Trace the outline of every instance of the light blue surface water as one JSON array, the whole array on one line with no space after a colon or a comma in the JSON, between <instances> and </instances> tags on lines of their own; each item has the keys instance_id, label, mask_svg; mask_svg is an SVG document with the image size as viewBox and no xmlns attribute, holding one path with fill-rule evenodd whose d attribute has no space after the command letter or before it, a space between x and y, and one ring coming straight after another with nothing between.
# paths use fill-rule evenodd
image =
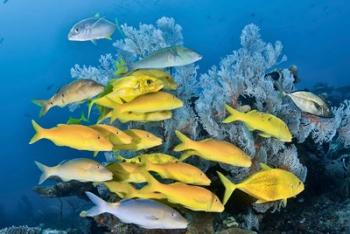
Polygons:
<instances>
[{"instance_id":1,"label":"light blue surface water","mask_svg":"<svg viewBox=\"0 0 350 234\"><path fill-rule=\"evenodd\" d=\"M99 13L112 21L116 18L121 22L136 26L140 23L153 23L162 16L172 17L182 26L186 46L194 49L202 54L203 58L198 64L203 72L233 50L239 48L239 36L243 27L252 22L260 27L262 36L265 41L273 41L280 40L284 46L284 52L288 57L288 61L282 66L298 65L302 81L300 88L307 88L318 82L325 82L336 86L349 84L350 50L350 2L345 0L328 1L324 0L270 1L252 0L248 1L238 0L203 0L199 1L189 0L73 0L10 0L5 4L0 3L0 43L1 116L0 114L1 132L0 146L1 151L0 172L0 205L13 212L19 198L25 194L35 201L39 197L32 192L32 187L37 184L40 173L32 161L36 160L52 165L66 159L84 156L90 157L89 153L60 148L44 140L33 145L27 144L33 134L31 119L35 118L43 126L51 126L72 115L65 109L54 109L42 119L38 119L39 108L31 103L32 99L50 97L60 86L71 81L70 68L76 64L97 65L99 54L114 53L111 40L98 41L97 45L87 42L72 42L67 40L67 34L72 25L82 19ZM113 40L120 38L118 32L113 35Z\"/></svg>"}]
</instances>

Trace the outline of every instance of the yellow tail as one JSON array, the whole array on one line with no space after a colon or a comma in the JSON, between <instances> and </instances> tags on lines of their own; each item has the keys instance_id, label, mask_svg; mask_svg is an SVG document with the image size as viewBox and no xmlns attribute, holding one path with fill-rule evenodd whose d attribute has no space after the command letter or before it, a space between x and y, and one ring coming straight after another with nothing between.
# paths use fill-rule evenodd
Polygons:
<instances>
[{"instance_id":1,"label":"yellow tail","mask_svg":"<svg viewBox=\"0 0 350 234\"><path fill-rule=\"evenodd\" d=\"M181 133L182 132L176 130L175 133L176 135L182 143L176 146L174 149L175 152L178 152L186 150L191 149L191 145L190 145L193 141L185 135Z\"/></svg>"},{"instance_id":2,"label":"yellow tail","mask_svg":"<svg viewBox=\"0 0 350 234\"><path fill-rule=\"evenodd\" d=\"M225 205L231 196L234 191L237 187L237 185L233 183L226 177L221 173L217 171L217 173L219 177L225 188L225 192L223 200L223 204Z\"/></svg>"},{"instance_id":3,"label":"yellow tail","mask_svg":"<svg viewBox=\"0 0 350 234\"><path fill-rule=\"evenodd\" d=\"M33 103L39 106L40 108L41 106L40 114L39 112L39 117L42 117L43 116L49 111L50 107L48 104L48 101L46 100L33 100Z\"/></svg>"},{"instance_id":4,"label":"yellow tail","mask_svg":"<svg viewBox=\"0 0 350 234\"><path fill-rule=\"evenodd\" d=\"M158 189L160 184L161 184L158 180L153 177L146 169L141 167L140 170L140 172L144 175L146 179L148 184L145 186L140 190L140 193L146 193L157 192L161 192Z\"/></svg>"},{"instance_id":5,"label":"yellow tail","mask_svg":"<svg viewBox=\"0 0 350 234\"><path fill-rule=\"evenodd\" d=\"M225 103L225 107L226 111L230 113L230 116L229 116L223 120L223 123L229 123L234 122L240 120L242 120L242 115L244 114L238 111L226 104Z\"/></svg>"},{"instance_id":6,"label":"yellow tail","mask_svg":"<svg viewBox=\"0 0 350 234\"><path fill-rule=\"evenodd\" d=\"M30 141L29 144L32 144L44 138L43 132L45 129L43 128L33 120L32 119L32 124L34 129L36 132L35 134Z\"/></svg>"}]
</instances>

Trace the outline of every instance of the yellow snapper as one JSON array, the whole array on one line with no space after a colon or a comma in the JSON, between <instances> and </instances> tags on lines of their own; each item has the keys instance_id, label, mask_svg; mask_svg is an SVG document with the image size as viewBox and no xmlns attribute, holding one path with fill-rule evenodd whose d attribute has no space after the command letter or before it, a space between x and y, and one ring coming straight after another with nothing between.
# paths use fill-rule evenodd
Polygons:
<instances>
[{"instance_id":1,"label":"yellow snapper","mask_svg":"<svg viewBox=\"0 0 350 234\"><path fill-rule=\"evenodd\" d=\"M174 180L188 184L201 185L210 185L211 181L206 175L206 174L196 167L195 167L190 164L185 163L181 162L171 162L159 164L153 163L145 159L144 162L144 168L148 171L152 171L157 173L160 177Z\"/></svg>"},{"instance_id":2,"label":"yellow snapper","mask_svg":"<svg viewBox=\"0 0 350 234\"><path fill-rule=\"evenodd\" d=\"M227 178L222 174L218 172L220 178L225 187L224 204L227 202L235 189L238 189L244 192L257 199L257 203L263 203L275 201L279 200L283 200L286 205L286 199L296 196L304 190L304 185L302 181L292 173L288 171L277 168L273 169L261 163L262 170L250 176L239 184L234 184Z\"/></svg>"},{"instance_id":3,"label":"yellow snapper","mask_svg":"<svg viewBox=\"0 0 350 234\"><path fill-rule=\"evenodd\" d=\"M112 172L114 176L113 176L116 181L128 182L133 183L142 183L146 182L146 179L144 175L141 170L140 166L136 164L124 162L122 163L115 162L107 165L106 168Z\"/></svg>"},{"instance_id":4,"label":"yellow snapper","mask_svg":"<svg viewBox=\"0 0 350 234\"><path fill-rule=\"evenodd\" d=\"M69 104L81 102L92 98L103 92L104 86L92 80L84 79L79 79L68 84L59 89L57 93L48 100L34 100L33 102L38 105L42 107L40 113L40 117L44 115L54 106L63 107Z\"/></svg>"},{"instance_id":5,"label":"yellow snapper","mask_svg":"<svg viewBox=\"0 0 350 234\"><path fill-rule=\"evenodd\" d=\"M166 199L165 195L164 195L160 193L142 193L138 190L132 185L128 183L124 182L108 181L109 182L104 182L104 184L108 189L109 191L114 193L118 195L120 198L124 198L127 196L132 194L134 199L135 198L152 199L160 200L163 199Z\"/></svg>"},{"instance_id":6,"label":"yellow snapper","mask_svg":"<svg viewBox=\"0 0 350 234\"><path fill-rule=\"evenodd\" d=\"M251 131L257 130L259 135L266 138L273 137L278 139L284 142L292 142L292 135L289 130L287 125L282 120L275 116L271 114L260 112L253 110L246 113L241 112L232 108L231 106L225 105L226 110L230 113L230 116L226 118L223 122L225 123L229 123L237 121L242 121L247 127Z\"/></svg>"},{"instance_id":7,"label":"yellow snapper","mask_svg":"<svg viewBox=\"0 0 350 234\"><path fill-rule=\"evenodd\" d=\"M153 147L158 146L162 144L162 139L149 132L143 130L135 129L129 129L125 131L123 131L127 134L132 137L132 142L129 144L119 144L114 146L114 150L130 150L135 151L152 148Z\"/></svg>"},{"instance_id":8,"label":"yellow snapper","mask_svg":"<svg viewBox=\"0 0 350 234\"><path fill-rule=\"evenodd\" d=\"M32 119L32 123L34 130L35 128L36 133L31 140L29 144L32 144L42 139L47 139L51 141L58 146L66 146L74 149L92 151L96 152L101 151L112 151L114 145L99 132L87 126L81 125L72 125L60 124L56 127L49 129L45 129L41 127Z\"/></svg>"},{"instance_id":9,"label":"yellow snapper","mask_svg":"<svg viewBox=\"0 0 350 234\"><path fill-rule=\"evenodd\" d=\"M123 200L119 202L115 203L108 203L103 200L90 192L86 192L86 194L90 200L96 205L90 209L86 211L82 211L80 214L81 217L93 217L99 215L103 213L109 213L117 217L121 222L129 224L131 223L143 228L148 229L183 229L187 228L188 224L187 220L181 216L182 215L172 208L159 202L153 200L147 199L133 199Z\"/></svg>"},{"instance_id":10,"label":"yellow snapper","mask_svg":"<svg viewBox=\"0 0 350 234\"><path fill-rule=\"evenodd\" d=\"M152 153L148 154L145 154L139 155L129 159L123 158L123 157L119 155L115 158L119 161L124 162L134 163L137 164L141 164L146 160L152 163L157 164L167 163L178 162L179 160L173 156L167 154L161 153Z\"/></svg>"},{"instance_id":11,"label":"yellow snapper","mask_svg":"<svg viewBox=\"0 0 350 234\"><path fill-rule=\"evenodd\" d=\"M49 167L39 162L35 161L35 163L42 172L39 182L40 185L42 183L50 177L55 176L59 177L63 181L67 181L76 180L82 182L102 182L107 181L112 179L112 173L99 163L93 160L83 158L79 158L63 162L53 167Z\"/></svg>"},{"instance_id":12,"label":"yellow snapper","mask_svg":"<svg viewBox=\"0 0 350 234\"><path fill-rule=\"evenodd\" d=\"M122 131L116 127L104 124L97 124L89 127L101 133L105 138L110 140L113 145L116 144L130 144L132 141L132 137Z\"/></svg>"},{"instance_id":13,"label":"yellow snapper","mask_svg":"<svg viewBox=\"0 0 350 234\"><path fill-rule=\"evenodd\" d=\"M158 69L141 69L139 70L134 71L129 75L142 76L149 76L154 77L162 81L164 86L164 89L175 90L176 90L177 86L177 84L173 79L170 74L162 70Z\"/></svg>"},{"instance_id":14,"label":"yellow snapper","mask_svg":"<svg viewBox=\"0 0 350 234\"><path fill-rule=\"evenodd\" d=\"M131 121L142 122L152 122L161 121L169 119L171 119L172 115L172 111L162 111L154 112L142 113L128 112L124 112L122 113L117 110L112 110L110 113L105 116L105 118L111 118L110 122L113 123L117 118L121 123L126 123Z\"/></svg>"},{"instance_id":15,"label":"yellow snapper","mask_svg":"<svg viewBox=\"0 0 350 234\"><path fill-rule=\"evenodd\" d=\"M216 195L210 191L202 187L197 186L193 185L189 185L179 182L174 183L170 184L163 184L158 181L150 174L146 171L144 171L148 184L139 191L143 193L158 192L166 196L167 199L170 203L179 204L191 210L197 211L214 212L221 212L224 210L224 206Z\"/></svg>"},{"instance_id":16,"label":"yellow snapper","mask_svg":"<svg viewBox=\"0 0 350 234\"><path fill-rule=\"evenodd\" d=\"M250 167L252 162L250 157L240 149L234 145L228 142L212 139L211 138L200 141L195 141L190 139L179 131L175 131L176 135L182 142L182 143L175 147L174 151L178 152L188 150L181 156L180 160L183 160L193 155L196 155L203 158L207 160L219 162L224 163L235 166L242 167Z\"/></svg>"},{"instance_id":17,"label":"yellow snapper","mask_svg":"<svg viewBox=\"0 0 350 234\"><path fill-rule=\"evenodd\" d=\"M171 94L163 92L155 92L157 93L152 93L143 95L136 98L132 101L127 103L121 104L117 104L114 110L121 113L128 112L141 113L156 112L176 109L181 107L183 106L183 102L182 101Z\"/></svg>"}]
</instances>

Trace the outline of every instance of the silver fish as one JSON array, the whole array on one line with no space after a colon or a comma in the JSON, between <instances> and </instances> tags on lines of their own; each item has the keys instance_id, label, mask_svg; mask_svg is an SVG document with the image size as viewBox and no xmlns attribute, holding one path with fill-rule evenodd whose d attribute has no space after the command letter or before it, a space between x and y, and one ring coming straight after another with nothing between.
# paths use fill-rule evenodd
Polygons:
<instances>
[{"instance_id":1,"label":"silver fish","mask_svg":"<svg viewBox=\"0 0 350 234\"><path fill-rule=\"evenodd\" d=\"M111 37L115 31L117 27L117 25L111 22L104 18L97 15L98 16L88 18L80 21L73 26L70 31L68 35L68 40L73 41L91 41L95 44L95 40L102 39L111 39Z\"/></svg>"},{"instance_id":2,"label":"silver fish","mask_svg":"<svg viewBox=\"0 0 350 234\"><path fill-rule=\"evenodd\" d=\"M175 46L173 47L169 47L161 49L153 53L141 60L137 62L132 65L132 70L141 69L160 69L170 67L182 66L186 65L191 64L201 59L202 57L201 55L187 48L180 46Z\"/></svg>"},{"instance_id":3,"label":"silver fish","mask_svg":"<svg viewBox=\"0 0 350 234\"><path fill-rule=\"evenodd\" d=\"M92 98L104 91L104 86L92 80L84 79L79 79L68 84L59 89L57 93L48 100L34 100L33 102L38 105L41 106L40 117L46 114L52 107L56 106L63 107L69 104L81 102Z\"/></svg>"},{"instance_id":4,"label":"silver fish","mask_svg":"<svg viewBox=\"0 0 350 234\"><path fill-rule=\"evenodd\" d=\"M298 92L289 93L285 93L285 95L290 97L297 107L303 112L311 114L322 117L329 118L333 116L333 114L330 108L327 103L318 96L310 92L302 91L296 91Z\"/></svg>"},{"instance_id":5,"label":"silver fish","mask_svg":"<svg viewBox=\"0 0 350 234\"><path fill-rule=\"evenodd\" d=\"M121 222L126 223L132 223L137 225L143 228L150 229L183 229L187 228L188 224L187 220L178 212L172 208L161 203L153 200L141 199L135 199L123 200L119 202L115 203L110 203L106 202L97 196L87 191L86 194L91 201L96 205L90 209L86 211L82 211L80 215L82 217L93 217L103 213L109 213L117 217Z\"/></svg>"},{"instance_id":6,"label":"silver fish","mask_svg":"<svg viewBox=\"0 0 350 234\"><path fill-rule=\"evenodd\" d=\"M93 160L83 158L79 158L64 162L52 167L49 167L39 162L35 161L35 163L42 172L39 182L39 184L43 183L47 178L54 176L58 177L64 181L68 181L75 180L82 182L102 182L112 180L113 176L112 172L111 172L99 163Z\"/></svg>"}]
</instances>

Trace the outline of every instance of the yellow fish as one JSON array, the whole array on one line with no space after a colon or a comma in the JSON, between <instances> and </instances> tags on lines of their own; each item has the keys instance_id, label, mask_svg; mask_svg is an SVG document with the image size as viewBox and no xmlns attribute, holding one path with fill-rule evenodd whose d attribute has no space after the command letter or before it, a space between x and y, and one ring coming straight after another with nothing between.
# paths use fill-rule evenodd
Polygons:
<instances>
[{"instance_id":1,"label":"yellow fish","mask_svg":"<svg viewBox=\"0 0 350 234\"><path fill-rule=\"evenodd\" d=\"M206 175L206 174L196 167L195 167L190 164L185 163L181 162L173 162L169 163L157 164L151 162L145 159L144 168L148 171L152 171L157 173L161 178L171 179L188 184L201 185L210 185L211 181Z\"/></svg>"},{"instance_id":2,"label":"yellow fish","mask_svg":"<svg viewBox=\"0 0 350 234\"><path fill-rule=\"evenodd\" d=\"M117 104L114 110L121 113L126 112L143 113L163 111L176 109L181 107L183 106L183 102L179 99L172 95L168 93L162 92L155 92L157 93L152 93L143 95L136 98L132 101L127 103L121 104Z\"/></svg>"},{"instance_id":3,"label":"yellow fish","mask_svg":"<svg viewBox=\"0 0 350 234\"><path fill-rule=\"evenodd\" d=\"M218 172L220 179L225 187L225 193L223 202L226 204L235 189L238 189L244 192L257 199L257 203L263 203L281 200L286 204L287 199L295 196L300 193L304 190L304 185L302 181L292 173L288 171L280 169L273 169L261 163L262 170L250 176L239 184L234 184L227 178L222 174Z\"/></svg>"},{"instance_id":4,"label":"yellow fish","mask_svg":"<svg viewBox=\"0 0 350 234\"><path fill-rule=\"evenodd\" d=\"M174 148L176 152L188 150L181 156L180 160L183 160L193 155L196 155L203 158L207 160L220 162L240 167L250 167L252 162L250 157L236 146L230 143L225 141L221 141L213 139L208 139L200 141L194 141L190 139L179 131L176 131L176 136L183 142Z\"/></svg>"},{"instance_id":5,"label":"yellow fish","mask_svg":"<svg viewBox=\"0 0 350 234\"><path fill-rule=\"evenodd\" d=\"M130 150L135 151L152 148L153 147L158 146L162 144L162 139L149 132L143 130L135 129L129 129L125 131L123 131L127 134L132 137L132 142L129 144L119 144L114 146L114 150Z\"/></svg>"},{"instance_id":6,"label":"yellow fish","mask_svg":"<svg viewBox=\"0 0 350 234\"><path fill-rule=\"evenodd\" d=\"M89 127L101 133L105 138L110 140L113 145L118 144L130 144L132 141L132 137L122 131L116 127L108 125L102 124L97 124Z\"/></svg>"},{"instance_id":7,"label":"yellow fish","mask_svg":"<svg viewBox=\"0 0 350 234\"><path fill-rule=\"evenodd\" d=\"M87 126L81 125L73 125L60 124L56 127L49 129L45 129L41 127L32 119L32 123L34 130L35 128L36 133L31 140L30 145L42 139L47 139L51 141L58 146L65 146L76 149L80 150L95 151L95 152L102 151L112 151L114 145L100 133L97 131Z\"/></svg>"},{"instance_id":8,"label":"yellow fish","mask_svg":"<svg viewBox=\"0 0 350 234\"><path fill-rule=\"evenodd\" d=\"M124 198L127 196L132 194L133 198L149 199L153 199L157 200L166 199L166 196L160 193L143 193L138 190L132 185L128 183L123 182L109 181L110 182L105 182L104 184L108 189L109 191L114 193L118 195L120 198Z\"/></svg>"},{"instance_id":9,"label":"yellow fish","mask_svg":"<svg viewBox=\"0 0 350 234\"><path fill-rule=\"evenodd\" d=\"M118 111L114 110L111 111L111 112L106 115L104 119L111 118L110 122L113 123L117 118L121 123L126 123L131 121L144 122L150 122L161 121L169 119L171 119L172 115L172 111L166 111L152 112L144 113L124 112L122 113Z\"/></svg>"},{"instance_id":10,"label":"yellow fish","mask_svg":"<svg viewBox=\"0 0 350 234\"><path fill-rule=\"evenodd\" d=\"M137 164L141 164L146 160L152 163L156 164L171 163L178 162L179 160L173 156L167 154L159 153L152 153L148 154L145 154L139 155L129 159L123 158L123 157L119 155L115 158L119 161L124 162L134 163Z\"/></svg>"},{"instance_id":11,"label":"yellow fish","mask_svg":"<svg viewBox=\"0 0 350 234\"><path fill-rule=\"evenodd\" d=\"M140 172L140 167L136 164L129 163L123 162L125 163L111 163L106 166L106 168L112 172L116 181L119 181L133 183L142 183L146 182L146 178L142 172Z\"/></svg>"},{"instance_id":12,"label":"yellow fish","mask_svg":"<svg viewBox=\"0 0 350 234\"><path fill-rule=\"evenodd\" d=\"M225 105L226 110L232 115L226 118L223 122L225 123L229 123L237 121L242 121L247 127L251 131L257 130L259 135L266 138L273 137L278 139L284 142L292 142L292 135L289 130L288 127L282 120L275 116L267 113L259 112L255 110L250 111L246 113L240 112L227 105Z\"/></svg>"},{"instance_id":13,"label":"yellow fish","mask_svg":"<svg viewBox=\"0 0 350 234\"><path fill-rule=\"evenodd\" d=\"M164 86L164 89L175 90L176 90L177 86L177 83L172 79L171 75L166 72L162 70L156 69L142 69L134 71L129 75L140 76L149 76L154 77L162 81Z\"/></svg>"},{"instance_id":14,"label":"yellow fish","mask_svg":"<svg viewBox=\"0 0 350 234\"><path fill-rule=\"evenodd\" d=\"M179 204L191 210L197 211L214 212L221 212L224 210L224 206L216 195L210 191L202 187L197 186L193 185L189 185L179 182L174 183L170 184L163 184L156 180L152 175L145 171L144 173L146 177L148 184L139 191L143 193L158 192L166 196L167 199L170 203Z\"/></svg>"}]
</instances>

